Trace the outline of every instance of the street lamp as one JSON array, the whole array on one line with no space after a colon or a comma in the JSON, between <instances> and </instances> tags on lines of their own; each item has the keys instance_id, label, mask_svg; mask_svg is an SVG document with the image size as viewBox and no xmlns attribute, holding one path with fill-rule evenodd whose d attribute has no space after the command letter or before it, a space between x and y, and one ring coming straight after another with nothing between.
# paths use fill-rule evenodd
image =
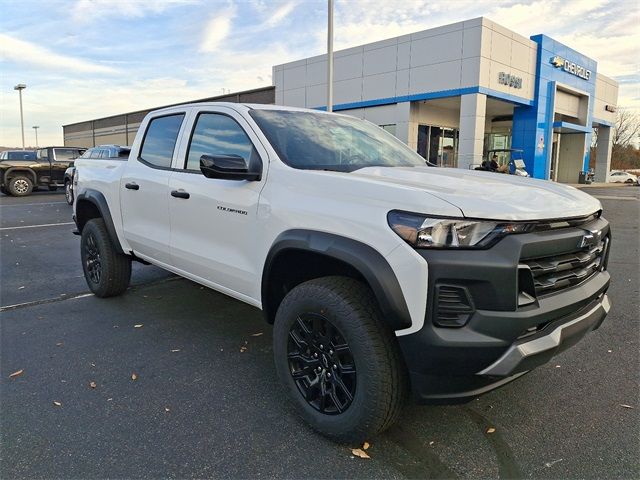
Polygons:
<instances>
[{"instance_id":1,"label":"street lamp","mask_svg":"<svg viewBox=\"0 0 640 480\"><path fill-rule=\"evenodd\" d=\"M332 113L333 109L333 57L333 20L334 0L328 0L328 7L327 52L327 111Z\"/></svg>"},{"instance_id":2,"label":"street lamp","mask_svg":"<svg viewBox=\"0 0 640 480\"><path fill-rule=\"evenodd\" d=\"M22 90L26 89L26 84L19 84L14 87L14 90L16 90L19 92L20 112L21 125L22 143L22 149L25 150L25 146L24 125L23 117L22 94Z\"/></svg>"},{"instance_id":3,"label":"street lamp","mask_svg":"<svg viewBox=\"0 0 640 480\"><path fill-rule=\"evenodd\" d=\"M31 127L35 130L36 146L37 149L38 147L38 129L41 127L37 126L36 126Z\"/></svg>"}]
</instances>

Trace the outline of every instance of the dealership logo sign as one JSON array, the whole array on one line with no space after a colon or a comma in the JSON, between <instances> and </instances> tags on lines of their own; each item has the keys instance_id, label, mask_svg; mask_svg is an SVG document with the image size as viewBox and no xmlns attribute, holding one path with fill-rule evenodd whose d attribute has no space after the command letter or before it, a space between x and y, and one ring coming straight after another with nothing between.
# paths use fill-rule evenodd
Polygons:
<instances>
[{"instance_id":1,"label":"dealership logo sign","mask_svg":"<svg viewBox=\"0 0 640 480\"><path fill-rule=\"evenodd\" d=\"M522 89L522 82L523 82L522 78L508 73L503 72L499 72L498 83L514 88L518 89Z\"/></svg>"},{"instance_id":2,"label":"dealership logo sign","mask_svg":"<svg viewBox=\"0 0 640 480\"><path fill-rule=\"evenodd\" d=\"M566 72L588 81L591 76L591 71L582 66L568 60L560 56L555 56L550 59L550 62L554 67L559 68Z\"/></svg>"}]
</instances>

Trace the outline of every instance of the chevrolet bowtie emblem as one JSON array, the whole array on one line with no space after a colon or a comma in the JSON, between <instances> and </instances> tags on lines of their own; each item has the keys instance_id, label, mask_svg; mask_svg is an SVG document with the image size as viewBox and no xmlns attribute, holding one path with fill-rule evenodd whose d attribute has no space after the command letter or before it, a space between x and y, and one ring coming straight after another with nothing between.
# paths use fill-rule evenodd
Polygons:
<instances>
[{"instance_id":1,"label":"chevrolet bowtie emblem","mask_svg":"<svg viewBox=\"0 0 640 480\"><path fill-rule=\"evenodd\" d=\"M563 67L565 63L565 59L559 56L555 56L551 58L551 63L554 67L558 68L562 68Z\"/></svg>"}]
</instances>

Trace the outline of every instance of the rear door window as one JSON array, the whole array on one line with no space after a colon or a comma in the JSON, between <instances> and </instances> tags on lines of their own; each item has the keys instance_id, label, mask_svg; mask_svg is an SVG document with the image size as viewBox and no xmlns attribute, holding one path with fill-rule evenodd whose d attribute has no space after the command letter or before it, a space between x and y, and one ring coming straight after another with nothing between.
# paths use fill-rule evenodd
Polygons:
<instances>
[{"instance_id":1,"label":"rear door window","mask_svg":"<svg viewBox=\"0 0 640 480\"><path fill-rule=\"evenodd\" d=\"M177 139L185 114L177 114L154 118L150 122L147 128L139 156L139 160L153 167L162 168L170 168Z\"/></svg>"},{"instance_id":2,"label":"rear door window","mask_svg":"<svg viewBox=\"0 0 640 480\"><path fill-rule=\"evenodd\" d=\"M59 148L54 148L54 155L56 160L59 161L72 160L76 159L79 155L79 151L77 149Z\"/></svg>"}]
</instances>

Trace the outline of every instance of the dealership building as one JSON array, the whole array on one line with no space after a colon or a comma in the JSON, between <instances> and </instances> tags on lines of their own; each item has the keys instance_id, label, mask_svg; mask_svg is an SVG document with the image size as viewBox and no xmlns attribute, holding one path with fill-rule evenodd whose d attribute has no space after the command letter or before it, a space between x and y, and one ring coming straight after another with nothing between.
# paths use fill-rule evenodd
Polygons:
<instances>
[{"instance_id":1,"label":"dealership building","mask_svg":"<svg viewBox=\"0 0 640 480\"><path fill-rule=\"evenodd\" d=\"M580 171L588 169L593 135L597 132L595 160L596 181L605 181L609 168L619 84L598 72L597 61L545 35L524 37L485 18L478 18L334 52L334 110L369 120L397 136L429 161L442 166L466 169L480 165L490 150L517 149L532 177L576 184ZM327 54L273 66L273 86L206 100L269 103L326 110ZM65 145L89 146L106 143L131 143L142 112L64 126ZM122 121L132 117L136 122Z\"/></svg>"}]
</instances>

